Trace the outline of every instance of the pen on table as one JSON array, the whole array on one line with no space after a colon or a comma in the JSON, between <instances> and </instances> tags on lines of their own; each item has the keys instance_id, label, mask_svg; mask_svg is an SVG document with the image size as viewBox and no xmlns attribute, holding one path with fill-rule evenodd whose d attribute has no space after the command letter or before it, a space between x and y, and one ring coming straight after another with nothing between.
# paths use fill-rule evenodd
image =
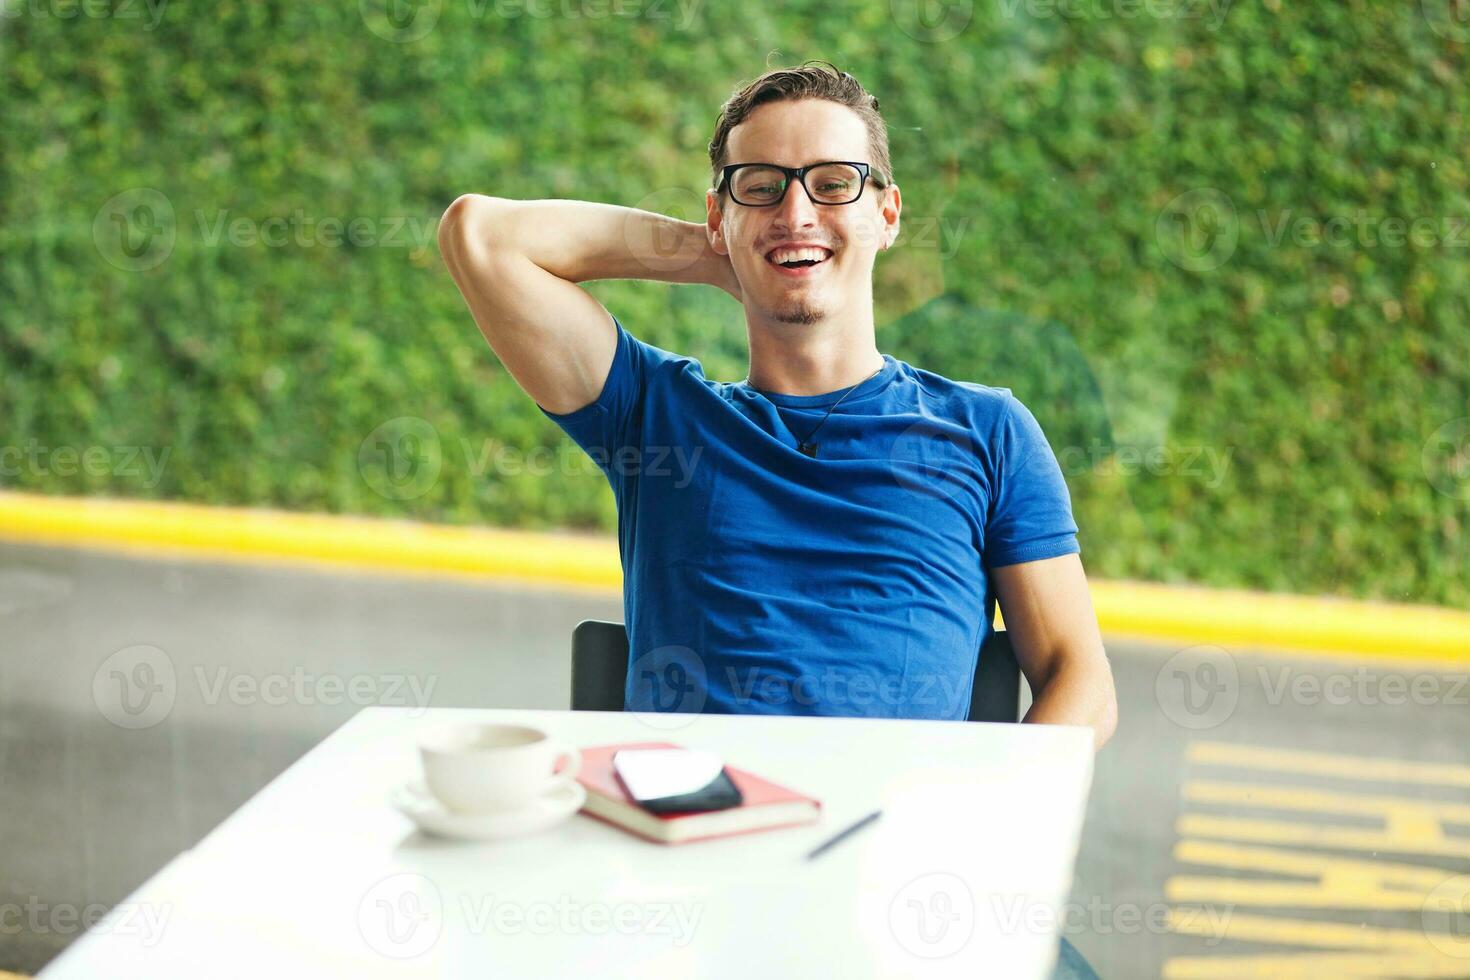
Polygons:
<instances>
[{"instance_id":1,"label":"pen on table","mask_svg":"<svg viewBox=\"0 0 1470 980\"><path fill-rule=\"evenodd\" d=\"M806 860L812 860L853 834L877 820L881 813L881 809L872 812L841 831L811 851L806 856Z\"/></svg>"}]
</instances>

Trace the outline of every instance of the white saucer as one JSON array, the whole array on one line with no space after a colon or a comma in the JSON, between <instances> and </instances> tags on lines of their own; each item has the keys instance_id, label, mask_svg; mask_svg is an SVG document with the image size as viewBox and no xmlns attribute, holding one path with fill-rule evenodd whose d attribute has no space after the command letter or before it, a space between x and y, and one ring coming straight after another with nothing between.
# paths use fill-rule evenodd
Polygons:
<instances>
[{"instance_id":1,"label":"white saucer","mask_svg":"<svg viewBox=\"0 0 1470 980\"><path fill-rule=\"evenodd\" d=\"M586 799L586 790L575 780L557 785L522 809L503 813L477 814L458 813L448 809L428 791L422 781L418 780L401 786L391 794L390 799L395 808L415 822L421 831L438 836L466 840L486 840L519 836L541 831L565 820L580 810Z\"/></svg>"}]
</instances>

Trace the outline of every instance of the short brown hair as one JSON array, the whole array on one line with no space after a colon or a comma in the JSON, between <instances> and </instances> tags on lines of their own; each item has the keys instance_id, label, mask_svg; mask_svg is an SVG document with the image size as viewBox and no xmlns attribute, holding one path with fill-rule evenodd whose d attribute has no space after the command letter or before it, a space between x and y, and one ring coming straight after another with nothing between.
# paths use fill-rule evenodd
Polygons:
<instances>
[{"instance_id":1,"label":"short brown hair","mask_svg":"<svg viewBox=\"0 0 1470 980\"><path fill-rule=\"evenodd\" d=\"M862 118L868 130L872 175L879 187L893 182L886 125L879 111L879 102L850 74L825 61L808 61L800 67L768 71L738 90L721 108L709 149L712 172L712 186L717 186L726 160L728 140L731 131L761 105L778 101L793 101L810 98L827 100L851 108Z\"/></svg>"}]
</instances>

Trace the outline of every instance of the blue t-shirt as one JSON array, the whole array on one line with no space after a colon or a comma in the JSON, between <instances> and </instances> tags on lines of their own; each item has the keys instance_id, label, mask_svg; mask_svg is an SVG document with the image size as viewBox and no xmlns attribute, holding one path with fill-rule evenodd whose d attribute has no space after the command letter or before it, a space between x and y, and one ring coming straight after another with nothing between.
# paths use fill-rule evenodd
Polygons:
<instances>
[{"instance_id":1,"label":"blue t-shirt","mask_svg":"<svg viewBox=\"0 0 1470 980\"><path fill-rule=\"evenodd\" d=\"M811 397L760 393L746 384L709 381L699 361L638 341L614 316L618 346L597 401L565 415L543 409L605 472L616 498L630 664L625 693L627 710L966 719L979 649L991 627L994 602L987 569L1079 552L1069 493L1054 455L1033 415L1004 388L952 381L884 354L882 371L852 389L816 432L817 457L799 452L796 436L809 433L847 389Z\"/></svg>"}]
</instances>

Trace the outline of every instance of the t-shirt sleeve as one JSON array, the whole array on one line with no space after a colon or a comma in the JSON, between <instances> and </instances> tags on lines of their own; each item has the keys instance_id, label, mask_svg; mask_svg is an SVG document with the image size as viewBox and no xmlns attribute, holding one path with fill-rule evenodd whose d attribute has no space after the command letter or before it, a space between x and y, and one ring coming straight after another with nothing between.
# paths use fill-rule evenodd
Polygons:
<instances>
[{"instance_id":1,"label":"t-shirt sleeve","mask_svg":"<svg viewBox=\"0 0 1470 980\"><path fill-rule=\"evenodd\" d=\"M572 438L596 463L606 473L619 452L627 447L637 450L642 409L650 368L658 351L631 335L613 314L613 322L617 332L616 349L604 386L595 401L571 413L561 414L552 413L537 403L538 408Z\"/></svg>"},{"instance_id":2,"label":"t-shirt sleeve","mask_svg":"<svg viewBox=\"0 0 1470 980\"><path fill-rule=\"evenodd\" d=\"M1033 414L1015 396L1007 394L1005 411L996 436L995 460L998 471L985 534L984 565L993 568L1080 552L1069 492L1057 459Z\"/></svg>"}]
</instances>

